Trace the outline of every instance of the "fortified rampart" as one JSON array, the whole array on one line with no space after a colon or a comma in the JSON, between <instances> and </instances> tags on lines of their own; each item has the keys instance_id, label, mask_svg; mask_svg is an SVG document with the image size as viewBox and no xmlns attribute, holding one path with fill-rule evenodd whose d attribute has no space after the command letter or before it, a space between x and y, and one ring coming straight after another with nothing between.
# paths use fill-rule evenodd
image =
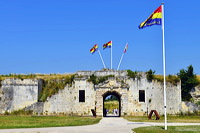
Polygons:
<instances>
[{"instance_id":1,"label":"fortified rampart","mask_svg":"<svg viewBox=\"0 0 200 133\"><path fill-rule=\"evenodd\" d=\"M18 110L30 105L38 101L39 87L39 81L35 79L23 79L25 80L17 79L6 79L2 81L1 82L1 86L2 86L0 90L0 112L3 113L6 111L9 112L16 110Z\"/></svg>"},{"instance_id":2,"label":"fortified rampart","mask_svg":"<svg viewBox=\"0 0 200 133\"><path fill-rule=\"evenodd\" d=\"M80 115L85 116L92 115L91 110L92 109L96 110L97 115L102 116L104 112L104 101L106 96L110 95L114 95L119 98L119 109L120 115L145 115L152 110L156 110L160 114L164 114L163 83L156 81L147 81L145 73L140 73L138 77L133 79L128 76L126 71L104 70L99 71L80 71L75 74L75 78L72 85L66 85L64 89L60 89L57 93L47 98L46 102L38 102L38 98L42 88L42 82L37 79L6 79L1 81L0 96L0 113L4 113L6 111L10 112L21 109L32 110L38 114L43 114L50 115L57 114L76 115ZM167 83L166 87L167 101L167 114L176 114L182 111L187 111L182 109L182 106L187 106L182 104L181 97L181 86L180 82L174 85ZM92 82L91 75L97 79L99 78L99 82L97 83ZM102 81L100 83L100 77Z\"/></svg>"}]
</instances>

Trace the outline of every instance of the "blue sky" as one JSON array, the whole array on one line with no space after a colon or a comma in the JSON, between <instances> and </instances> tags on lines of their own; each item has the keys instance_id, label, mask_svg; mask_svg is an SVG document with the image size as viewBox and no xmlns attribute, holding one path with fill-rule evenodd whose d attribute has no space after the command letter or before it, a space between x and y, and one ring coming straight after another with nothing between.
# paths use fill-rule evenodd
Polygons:
<instances>
[{"instance_id":1,"label":"blue sky","mask_svg":"<svg viewBox=\"0 0 200 133\"><path fill-rule=\"evenodd\" d=\"M89 51L94 44L98 44L101 53L107 67L110 68L110 49L103 50L102 45L111 40L113 41L113 69L117 69L118 64L126 42L129 42L129 48L123 59L120 70L130 69L134 71L147 71L150 69L155 70L157 74L163 74L162 57L162 33L161 26L155 26L149 27L139 30L138 25L146 19L156 8L160 6L161 2L165 2L165 32L166 54L166 74L174 74L178 73L180 69L186 69L189 65L193 65L196 74L200 74L200 57L199 53L200 43L200 39L199 35L200 27L199 23L200 19L200 1L194 0L187 1L147 0L102 0L100 1L90 0L6 0L0 0L0 47L1 45L0 53L1 57L0 70L0 74L21 73L25 74L36 73L71 73L82 70L99 70L103 68L98 52L92 55Z\"/></svg>"}]
</instances>

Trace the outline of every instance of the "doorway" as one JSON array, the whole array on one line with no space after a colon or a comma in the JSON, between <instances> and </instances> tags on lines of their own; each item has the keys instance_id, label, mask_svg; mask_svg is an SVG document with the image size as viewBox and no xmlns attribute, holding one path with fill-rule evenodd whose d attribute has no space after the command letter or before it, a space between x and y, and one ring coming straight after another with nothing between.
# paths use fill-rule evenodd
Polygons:
<instances>
[{"instance_id":1,"label":"doorway","mask_svg":"<svg viewBox=\"0 0 200 133\"><path fill-rule=\"evenodd\" d=\"M106 117L120 117L121 115L121 96L118 92L114 91L109 91L103 94L103 116Z\"/></svg>"}]
</instances>

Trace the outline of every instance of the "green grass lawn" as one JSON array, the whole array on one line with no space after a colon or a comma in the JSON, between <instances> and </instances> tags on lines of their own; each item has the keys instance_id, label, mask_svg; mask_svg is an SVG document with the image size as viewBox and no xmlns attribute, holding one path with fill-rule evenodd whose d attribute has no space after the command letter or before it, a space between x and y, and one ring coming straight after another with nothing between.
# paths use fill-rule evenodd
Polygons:
<instances>
[{"instance_id":1,"label":"green grass lawn","mask_svg":"<svg viewBox=\"0 0 200 133\"><path fill-rule=\"evenodd\" d=\"M142 127L133 129L134 132L139 133L200 133L200 126L168 126L168 129L166 130L162 129L165 127L157 126L151 126L149 127Z\"/></svg>"},{"instance_id":2,"label":"green grass lawn","mask_svg":"<svg viewBox=\"0 0 200 133\"><path fill-rule=\"evenodd\" d=\"M77 126L94 124L98 123L101 119L102 118L86 117L76 117L58 116L0 116L0 129L20 128L28 128L45 127L53 127L70 126Z\"/></svg>"},{"instance_id":3,"label":"green grass lawn","mask_svg":"<svg viewBox=\"0 0 200 133\"><path fill-rule=\"evenodd\" d=\"M171 115L167 116L167 122L172 123L200 123L200 116L169 116ZM155 120L156 118L154 115L152 118L153 120L148 120L147 116L132 116L128 117L123 117L126 119L133 122L159 122L163 123L162 122L164 123L164 116L161 116L160 120Z\"/></svg>"},{"instance_id":4,"label":"green grass lawn","mask_svg":"<svg viewBox=\"0 0 200 133\"><path fill-rule=\"evenodd\" d=\"M115 100L116 101L105 101L104 104L104 108L108 109L110 114L111 113L114 111L112 110L118 108L119 110L119 101Z\"/></svg>"}]
</instances>

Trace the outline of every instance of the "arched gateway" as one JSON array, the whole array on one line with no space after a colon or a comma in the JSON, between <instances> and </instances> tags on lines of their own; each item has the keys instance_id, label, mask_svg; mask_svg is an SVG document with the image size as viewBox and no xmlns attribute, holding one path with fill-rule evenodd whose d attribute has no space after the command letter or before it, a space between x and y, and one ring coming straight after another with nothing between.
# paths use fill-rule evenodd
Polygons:
<instances>
[{"instance_id":1,"label":"arched gateway","mask_svg":"<svg viewBox=\"0 0 200 133\"><path fill-rule=\"evenodd\" d=\"M116 116L120 117L121 115L121 94L117 93L119 92L113 91L108 91L102 95L103 97L103 115L104 117L109 116ZM117 107L116 105L114 109L111 107L109 109L112 108L112 110L108 110L108 107L107 109L105 103L106 102L106 98L110 97L108 96L112 97L115 96L116 98L115 102L116 100L118 102ZM109 112L112 112L112 115L109 115ZM111 105L112 107L112 104L110 104Z\"/></svg>"},{"instance_id":2,"label":"arched gateway","mask_svg":"<svg viewBox=\"0 0 200 133\"><path fill-rule=\"evenodd\" d=\"M127 112L128 106L128 97L129 87L130 87L127 83L123 82L123 79L121 79L114 77L111 76L104 82L94 86L96 95L95 100L96 98L95 106L95 110L96 108L97 115L106 116L118 116L124 115L124 112ZM110 109L106 108L105 103L106 99L108 96L112 96L116 97L116 101L118 102L118 106L116 106L110 110ZM108 111L109 113L109 115L105 115L107 114ZM115 108L116 110L114 110ZM113 110L113 114L112 112ZM116 111L116 113L114 112Z\"/></svg>"}]
</instances>

